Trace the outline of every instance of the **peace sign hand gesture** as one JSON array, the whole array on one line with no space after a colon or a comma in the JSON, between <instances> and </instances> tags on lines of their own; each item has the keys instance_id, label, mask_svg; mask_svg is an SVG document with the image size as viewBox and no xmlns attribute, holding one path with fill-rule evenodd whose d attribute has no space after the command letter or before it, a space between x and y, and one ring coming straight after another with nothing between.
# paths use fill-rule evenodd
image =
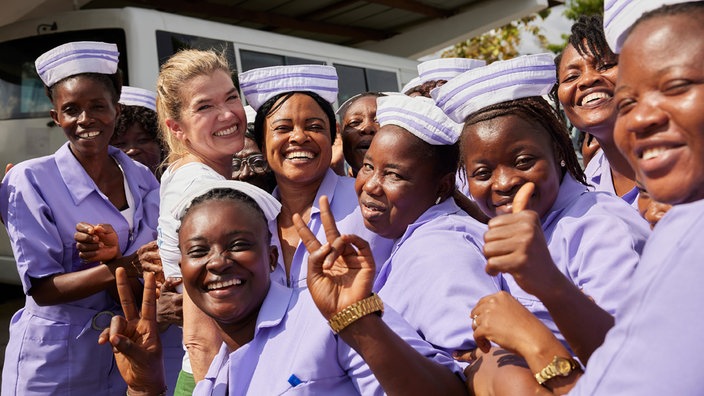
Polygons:
<instances>
[{"instance_id":1,"label":"peace sign hand gesture","mask_svg":"<svg viewBox=\"0 0 704 396\"><path fill-rule=\"evenodd\" d=\"M375 264L368 242L356 235L340 235L331 212L327 197L320 197L320 214L328 243L322 244L310 230L298 214L294 214L293 219L294 225L309 253L307 284L314 301L325 318L329 319L337 313L350 305L370 296L375 274Z\"/></svg>"},{"instance_id":2,"label":"peace sign hand gesture","mask_svg":"<svg viewBox=\"0 0 704 396\"><path fill-rule=\"evenodd\" d=\"M165 388L162 351L156 319L156 293L155 278L153 273L144 273L145 280L141 312L141 316L137 309L134 296L126 273L123 268L117 268L116 273L116 282L124 317L117 315L112 318L109 328L104 330L98 340L99 345L110 343L121 375L129 387L129 394L160 394Z\"/></svg>"}]
</instances>

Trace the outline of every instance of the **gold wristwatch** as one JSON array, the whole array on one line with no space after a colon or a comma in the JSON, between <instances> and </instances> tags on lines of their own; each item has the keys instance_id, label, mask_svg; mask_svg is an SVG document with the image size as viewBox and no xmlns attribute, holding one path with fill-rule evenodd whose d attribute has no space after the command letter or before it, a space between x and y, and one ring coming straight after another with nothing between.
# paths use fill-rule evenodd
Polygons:
<instances>
[{"instance_id":1,"label":"gold wristwatch","mask_svg":"<svg viewBox=\"0 0 704 396\"><path fill-rule=\"evenodd\" d=\"M542 385L545 382L557 376L566 377L573 371L580 367L579 363L574 359L555 356L551 363L550 363L539 372L534 375L538 383Z\"/></svg>"},{"instance_id":2,"label":"gold wristwatch","mask_svg":"<svg viewBox=\"0 0 704 396\"><path fill-rule=\"evenodd\" d=\"M359 319L371 313L378 312L380 316L383 314L384 307L381 299L376 293L372 293L372 295L347 307L333 316L328 322L334 333L337 334L350 324Z\"/></svg>"}]
</instances>

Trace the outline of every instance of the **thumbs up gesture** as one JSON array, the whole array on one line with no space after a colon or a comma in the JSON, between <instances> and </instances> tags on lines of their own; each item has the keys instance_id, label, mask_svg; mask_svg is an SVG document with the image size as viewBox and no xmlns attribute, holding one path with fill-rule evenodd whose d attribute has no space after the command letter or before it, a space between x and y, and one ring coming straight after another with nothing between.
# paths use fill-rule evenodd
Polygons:
<instances>
[{"instance_id":1,"label":"thumbs up gesture","mask_svg":"<svg viewBox=\"0 0 704 396\"><path fill-rule=\"evenodd\" d=\"M484 254L487 259L486 272L491 275L502 273L509 273L524 291L539 297L540 290L550 284L550 276L563 276L555 266L551 256L542 230L539 216L536 212L529 209L531 197L535 188L534 184L529 182L522 186L514 197L512 205L512 213L498 216L490 220L488 224L488 230L484 236Z\"/></svg>"}]
</instances>

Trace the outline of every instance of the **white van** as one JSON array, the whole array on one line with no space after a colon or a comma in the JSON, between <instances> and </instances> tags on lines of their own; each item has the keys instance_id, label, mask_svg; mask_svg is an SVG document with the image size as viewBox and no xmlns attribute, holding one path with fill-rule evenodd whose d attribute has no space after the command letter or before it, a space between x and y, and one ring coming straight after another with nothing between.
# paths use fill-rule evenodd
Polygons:
<instances>
[{"instance_id":1,"label":"white van","mask_svg":"<svg viewBox=\"0 0 704 396\"><path fill-rule=\"evenodd\" d=\"M121 9L102 9L74 11L16 23L0 28L0 143L0 173L7 163L17 163L30 158L51 154L66 141L63 132L54 126L49 116L50 105L34 67L34 60L42 53L64 42L92 40L116 43L120 52L120 68L123 72L125 84L154 90L160 64L179 49L191 48L224 50L231 63L240 72L259 67L292 64L324 64L336 66L340 89L338 104L361 91L396 91L417 75L417 61L350 48L150 10L129 7ZM0 227L0 282L18 284L19 279L5 227Z\"/></svg>"}]
</instances>

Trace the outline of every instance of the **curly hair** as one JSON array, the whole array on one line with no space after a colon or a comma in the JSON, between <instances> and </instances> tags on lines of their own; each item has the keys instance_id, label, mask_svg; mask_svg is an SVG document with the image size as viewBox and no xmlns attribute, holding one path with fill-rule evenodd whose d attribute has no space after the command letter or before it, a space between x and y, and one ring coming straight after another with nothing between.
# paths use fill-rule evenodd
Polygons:
<instances>
[{"instance_id":1,"label":"curly hair","mask_svg":"<svg viewBox=\"0 0 704 396\"><path fill-rule=\"evenodd\" d=\"M116 122L115 129L115 137L124 134L126 130L136 123L149 134L150 138L158 141L160 146L162 145L158 138L158 124L156 112L142 106L122 105L121 103L121 113Z\"/></svg>"},{"instance_id":2,"label":"curly hair","mask_svg":"<svg viewBox=\"0 0 704 396\"><path fill-rule=\"evenodd\" d=\"M539 127L547 133L550 137L556 159L565 161L565 169L580 183L587 185L586 177L580 165L564 122L555 109L543 97L535 96L490 105L468 116L465 122L465 127L504 116L512 115L517 116ZM466 134L463 133L460 139L460 166L466 178L466 165L463 160L466 155L465 144Z\"/></svg>"}]
</instances>

